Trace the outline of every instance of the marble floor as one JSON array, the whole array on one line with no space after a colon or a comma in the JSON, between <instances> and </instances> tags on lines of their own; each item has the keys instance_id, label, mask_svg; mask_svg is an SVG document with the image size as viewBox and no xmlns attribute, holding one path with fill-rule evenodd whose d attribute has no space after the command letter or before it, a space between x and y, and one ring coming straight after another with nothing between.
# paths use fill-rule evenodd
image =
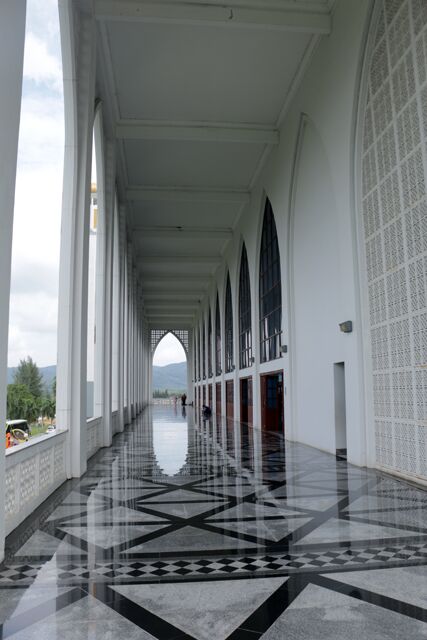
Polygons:
<instances>
[{"instance_id":1,"label":"marble floor","mask_svg":"<svg viewBox=\"0 0 427 640\"><path fill-rule=\"evenodd\" d=\"M378 472L354 467L340 459L305 446L287 442L280 436L215 419L203 422L190 407L183 415L180 408L156 406L146 410L125 432L116 436L112 447L99 451L89 462L85 477L67 482L7 539L6 560L0 568L0 637L18 640L115 640L119 639L200 640L416 640L427 639L427 492Z\"/></svg>"}]
</instances>

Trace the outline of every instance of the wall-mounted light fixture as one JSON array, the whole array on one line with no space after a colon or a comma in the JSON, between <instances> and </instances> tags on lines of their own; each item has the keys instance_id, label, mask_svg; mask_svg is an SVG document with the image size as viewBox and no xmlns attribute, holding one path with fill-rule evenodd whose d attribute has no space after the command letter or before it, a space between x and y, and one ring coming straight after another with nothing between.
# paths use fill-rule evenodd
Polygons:
<instances>
[{"instance_id":1,"label":"wall-mounted light fixture","mask_svg":"<svg viewBox=\"0 0 427 640\"><path fill-rule=\"evenodd\" d=\"M282 345L280 349L280 353L283 354L287 353L288 351L288 346L286 345Z\"/></svg>"},{"instance_id":2,"label":"wall-mounted light fixture","mask_svg":"<svg viewBox=\"0 0 427 640\"><path fill-rule=\"evenodd\" d=\"M255 362L255 358L253 357L252 356L249 360L250 364L254 364Z\"/></svg>"},{"instance_id":3,"label":"wall-mounted light fixture","mask_svg":"<svg viewBox=\"0 0 427 640\"><path fill-rule=\"evenodd\" d=\"M346 333L351 333L353 330L353 322L350 320L346 321L345 321L339 324L340 330L341 332Z\"/></svg>"},{"instance_id":4,"label":"wall-mounted light fixture","mask_svg":"<svg viewBox=\"0 0 427 640\"><path fill-rule=\"evenodd\" d=\"M235 366L233 363L231 366L231 371L235 371Z\"/></svg>"}]
</instances>

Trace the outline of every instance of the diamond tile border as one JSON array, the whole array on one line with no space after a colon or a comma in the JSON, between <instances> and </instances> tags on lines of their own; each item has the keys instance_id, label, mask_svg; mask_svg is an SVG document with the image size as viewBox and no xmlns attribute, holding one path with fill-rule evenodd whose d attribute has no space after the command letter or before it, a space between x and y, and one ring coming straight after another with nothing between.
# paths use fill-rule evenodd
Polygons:
<instances>
[{"instance_id":1,"label":"diamond tile border","mask_svg":"<svg viewBox=\"0 0 427 640\"><path fill-rule=\"evenodd\" d=\"M56 561L50 569L49 563L19 564L9 564L0 570L0 585L31 583L43 567L45 580L54 579L59 583L98 581L113 581L120 579L140 581L180 579L200 576L225 577L260 574L265 575L289 574L303 572L323 572L328 569L343 570L359 567L379 568L391 565L427 565L427 544L415 544L403 546L380 546L357 549L342 549L307 552L299 554L274 554L237 557L190 559L179 559L124 562L119 561L98 562L89 568L86 563L68 562L62 565Z\"/></svg>"}]
</instances>

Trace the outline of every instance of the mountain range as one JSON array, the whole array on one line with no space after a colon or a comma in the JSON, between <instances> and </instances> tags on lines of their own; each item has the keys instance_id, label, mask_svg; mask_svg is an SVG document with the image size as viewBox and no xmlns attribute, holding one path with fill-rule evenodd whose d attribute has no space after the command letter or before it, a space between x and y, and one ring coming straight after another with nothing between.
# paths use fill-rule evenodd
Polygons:
<instances>
[{"instance_id":1,"label":"mountain range","mask_svg":"<svg viewBox=\"0 0 427 640\"><path fill-rule=\"evenodd\" d=\"M153 366L153 375L152 386L153 390L163 390L182 391L187 388L187 362L182 362L180 363L174 363L164 366Z\"/></svg>"},{"instance_id":2,"label":"mountain range","mask_svg":"<svg viewBox=\"0 0 427 640\"><path fill-rule=\"evenodd\" d=\"M176 391L185 390L187 386L187 362L174 363L164 366L153 366L153 390L171 390ZM44 383L47 389L51 390L53 381L56 375L56 365L52 365L38 368L43 377ZM8 384L13 383L14 375L17 367L8 367L7 380Z\"/></svg>"}]
</instances>

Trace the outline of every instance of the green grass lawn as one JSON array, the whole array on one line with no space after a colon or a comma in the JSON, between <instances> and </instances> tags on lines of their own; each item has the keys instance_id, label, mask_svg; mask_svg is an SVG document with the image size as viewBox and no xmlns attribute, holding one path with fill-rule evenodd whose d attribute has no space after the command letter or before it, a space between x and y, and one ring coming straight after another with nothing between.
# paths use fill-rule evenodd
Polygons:
<instances>
[{"instance_id":1,"label":"green grass lawn","mask_svg":"<svg viewBox=\"0 0 427 640\"><path fill-rule=\"evenodd\" d=\"M31 437L35 437L36 436L41 435L47 432L47 427L48 429L49 424L39 424L35 423L31 425Z\"/></svg>"}]
</instances>

